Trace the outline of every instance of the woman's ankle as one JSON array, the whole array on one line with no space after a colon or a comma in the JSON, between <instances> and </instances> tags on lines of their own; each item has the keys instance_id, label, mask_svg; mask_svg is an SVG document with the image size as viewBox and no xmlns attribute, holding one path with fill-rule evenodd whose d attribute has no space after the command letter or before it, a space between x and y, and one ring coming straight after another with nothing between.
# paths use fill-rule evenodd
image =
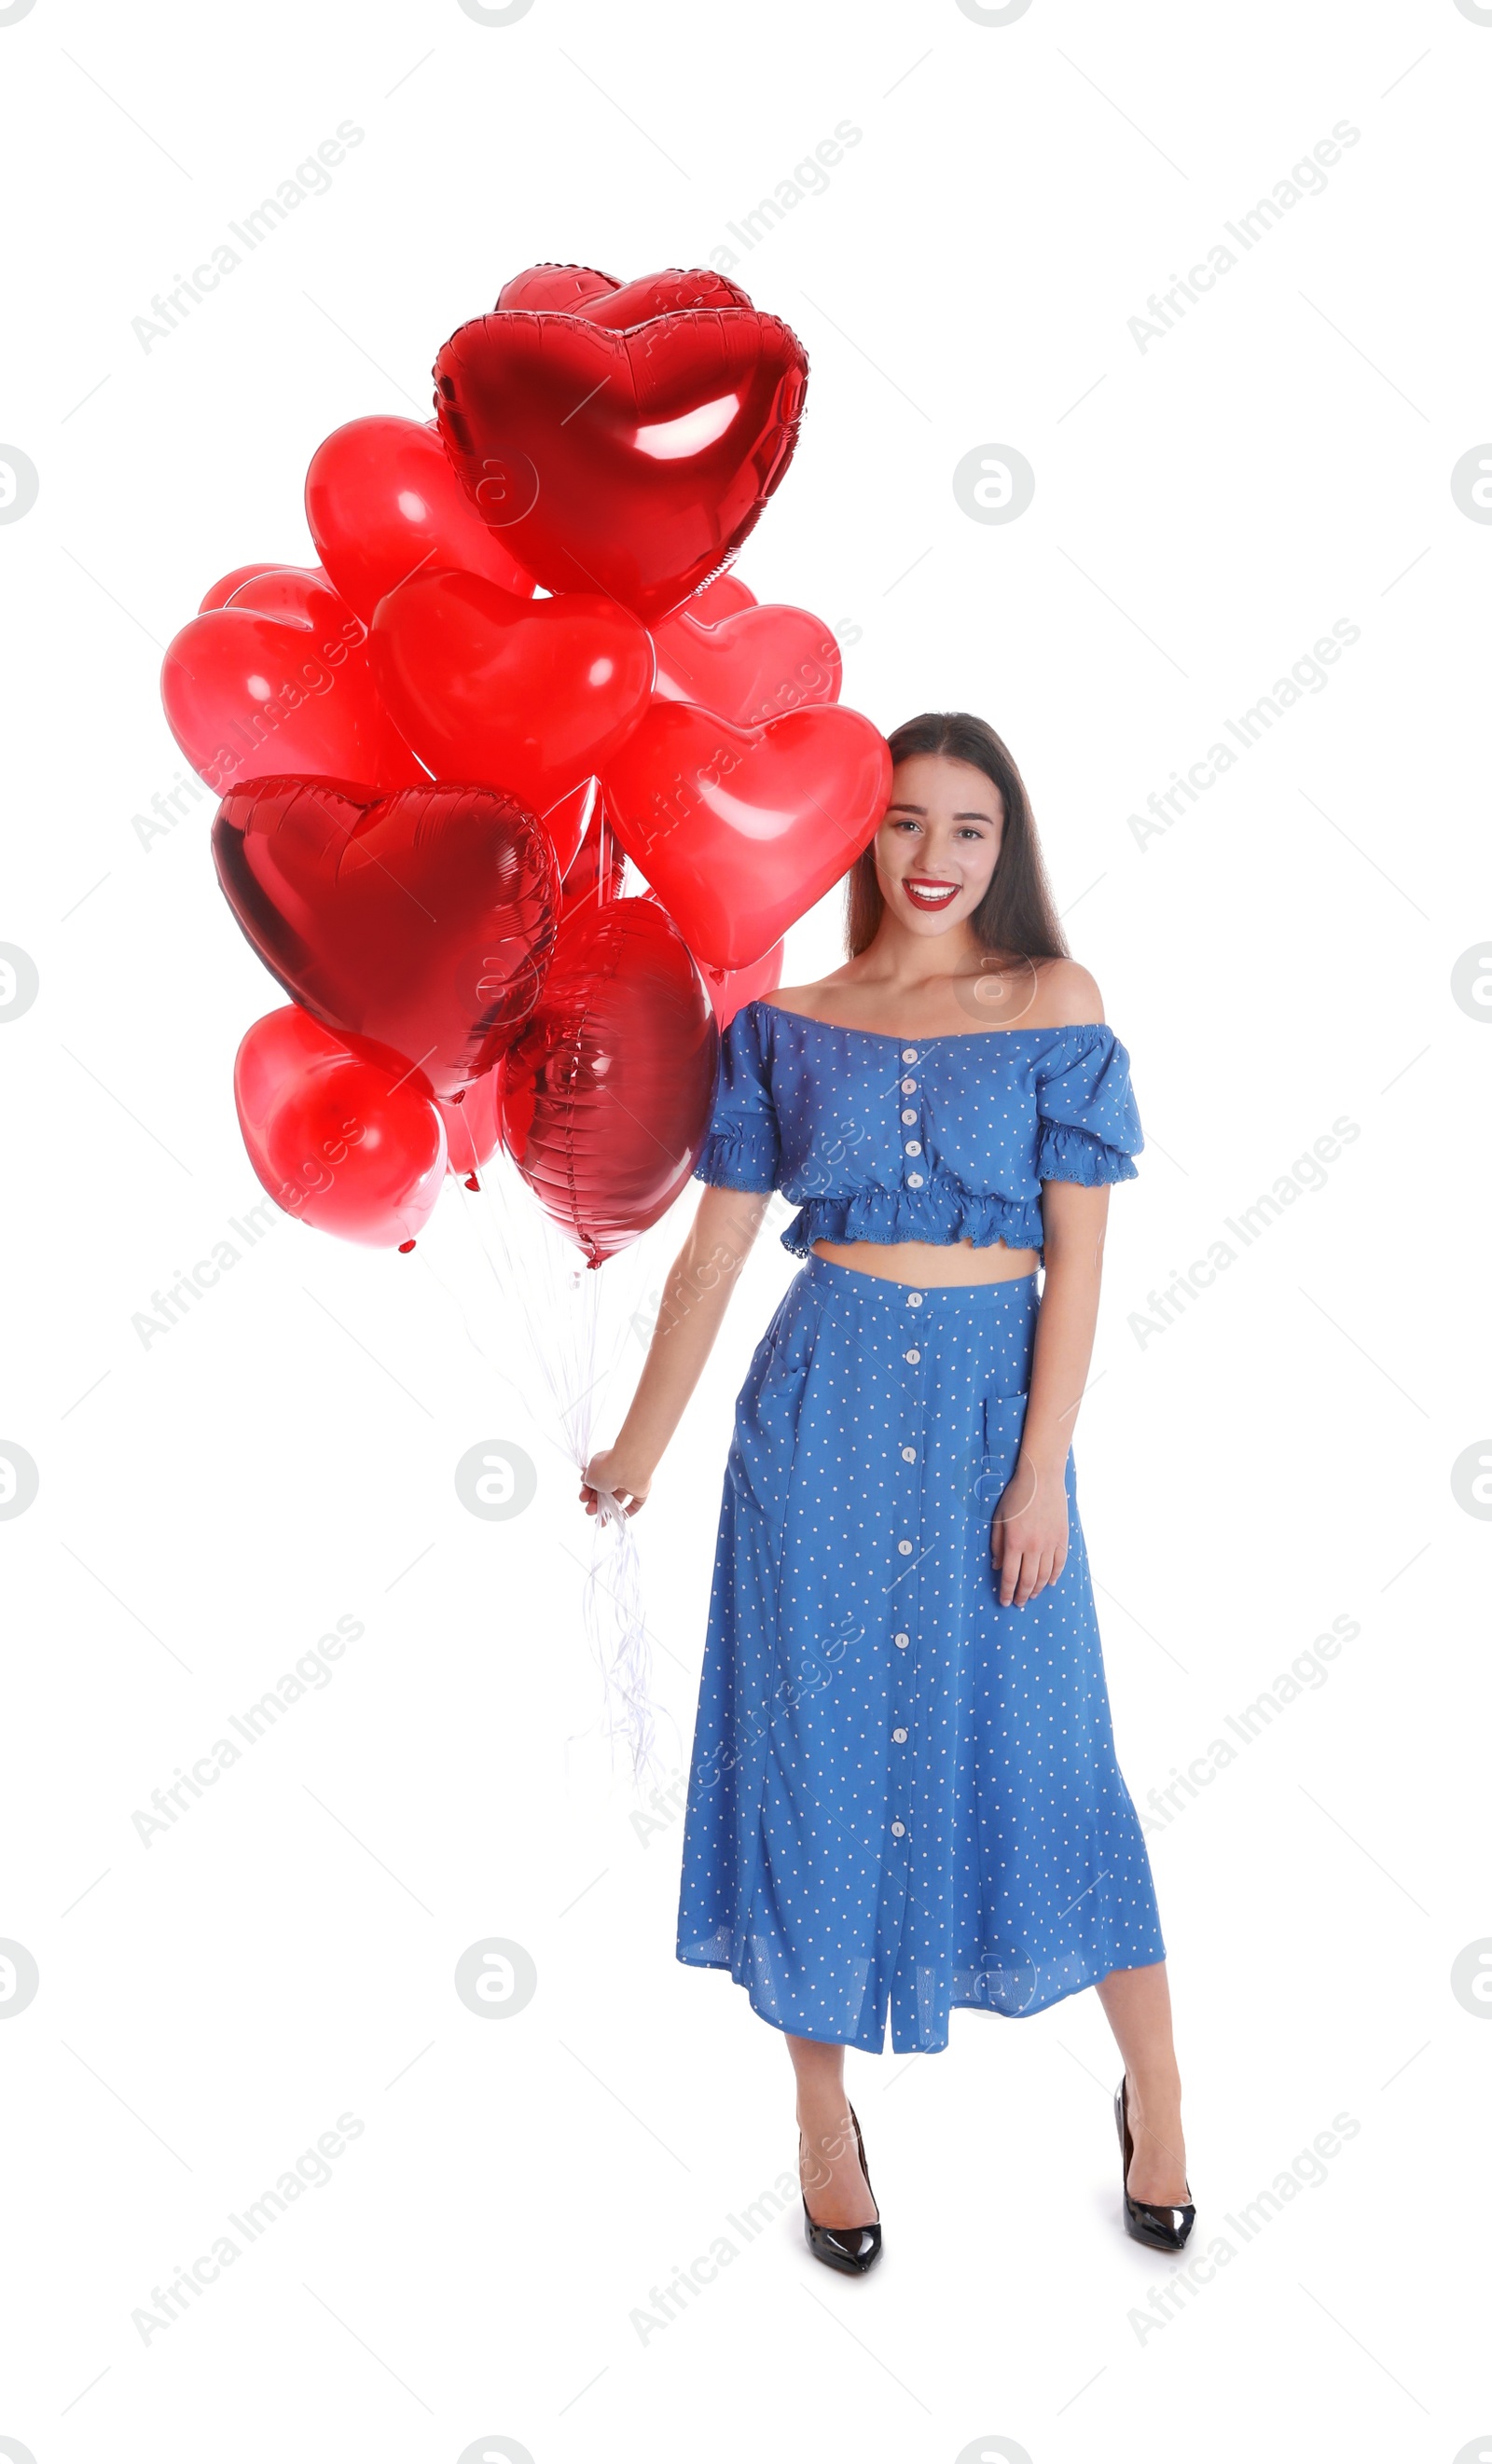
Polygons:
<instances>
[{"instance_id":1,"label":"woman's ankle","mask_svg":"<svg viewBox=\"0 0 1492 2464\"><path fill-rule=\"evenodd\" d=\"M854 2129L845 2100L809 2101L800 2097L797 2111L798 2123L805 2142L813 2150L832 2163L855 2145Z\"/></svg>"},{"instance_id":2,"label":"woman's ankle","mask_svg":"<svg viewBox=\"0 0 1492 2464\"><path fill-rule=\"evenodd\" d=\"M1125 2072L1127 2100L1130 2106L1156 2110L1174 2109L1179 2105L1181 2097L1181 2082L1178 2070L1173 2062L1164 2060L1151 2065L1128 2065Z\"/></svg>"}]
</instances>

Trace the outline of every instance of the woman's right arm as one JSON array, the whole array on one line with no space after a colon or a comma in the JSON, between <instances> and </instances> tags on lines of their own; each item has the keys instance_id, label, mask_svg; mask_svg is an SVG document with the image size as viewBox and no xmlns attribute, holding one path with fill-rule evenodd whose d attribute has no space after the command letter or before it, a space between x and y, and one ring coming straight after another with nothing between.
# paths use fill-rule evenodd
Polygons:
<instances>
[{"instance_id":1,"label":"woman's right arm","mask_svg":"<svg viewBox=\"0 0 1492 2464\"><path fill-rule=\"evenodd\" d=\"M772 1195L706 1185L686 1242L669 1271L646 1362L634 1397L614 1443L590 1458L579 1494L589 1514L598 1511L597 1488L617 1494L630 1515L645 1504L656 1467L681 1419L710 1353L739 1270L756 1239Z\"/></svg>"}]
</instances>

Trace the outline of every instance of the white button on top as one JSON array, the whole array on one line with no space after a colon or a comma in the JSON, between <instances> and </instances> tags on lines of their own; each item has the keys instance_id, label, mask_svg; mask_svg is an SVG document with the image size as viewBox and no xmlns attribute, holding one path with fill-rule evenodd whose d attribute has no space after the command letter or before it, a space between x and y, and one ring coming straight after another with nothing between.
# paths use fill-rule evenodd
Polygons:
<instances>
[{"instance_id":1,"label":"white button on top","mask_svg":"<svg viewBox=\"0 0 1492 2464\"><path fill-rule=\"evenodd\" d=\"M914 1366L919 1364L921 1356L920 1350L913 1348L907 1351L904 1356L908 1363Z\"/></svg>"},{"instance_id":2,"label":"white button on top","mask_svg":"<svg viewBox=\"0 0 1492 2464\"><path fill-rule=\"evenodd\" d=\"M910 1095L917 1091L917 1082L910 1078L904 1078L901 1084L901 1092L906 1095Z\"/></svg>"},{"instance_id":3,"label":"white button on top","mask_svg":"<svg viewBox=\"0 0 1492 2464\"><path fill-rule=\"evenodd\" d=\"M892 1730L892 1742L899 1744L905 1744L908 1740L908 1730L902 1727Z\"/></svg>"},{"instance_id":4,"label":"white button on top","mask_svg":"<svg viewBox=\"0 0 1492 2464\"><path fill-rule=\"evenodd\" d=\"M920 1189L924 1184L923 1176L914 1172L908 1175L908 1187L914 1189Z\"/></svg>"},{"instance_id":5,"label":"white button on top","mask_svg":"<svg viewBox=\"0 0 1492 2464\"><path fill-rule=\"evenodd\" d=\"M904 1151L908 1155L913 1156L920 1155L922 1149L920 1140L911 1140L906 1142Z\"/></svg>"},{"instance_id":6,"label":"white button on top","mask_svg":"<svg viewBox=\"0 0 1492 2464\"><path fill-rule=\"evenodd\" d=\"M908 1295L908 1306L911 1308L923 1306L923 1294L914 1291Z\"/></svg>"},{"instance_id":7,"label":"white button on top","mask_svg":"<svg viewBox=\"0 0 1492 2464\"><path fill-rule=\"evenodd\" d=\"M903 1063L911 1064L915 1063L918 1058L918 1053L915 1047L905 1047L902 1052Z\"/></svg>"},{"instance_id":8,"label":"white button on top","mask_svg":"<svg viewBox=\"0 0 1492 2464\"><path fill-rule=\"evenodd\" d=\"M898 1543L898 1553L909 1556L912 1551L912 1544L910 1540L904 1539Z\"/></svg>"},{"instance_id":9,"label":"white button on top","mask_svg":"<svg viewBox=\"0 0 1492 2464\"><path fill-rule=\"evenodd\" d=\"M915 1449L910 1445L901 1447L902 1460L909 1463L913 1463L916 1459Z\"/></svg>"},{"instance_id":10,"label":"white button on top","mask_svg":"<svg viewBox=\"0 0 1492 2464\"><path fill-rule=\"evenodd\" d=\"M898 1632L892 1637L896 1647L905 1649L909 1646L911 1639L909 1634L905 1632Z\"/></svg>"},{"instance_id":11,"label":"white button on top","mask_svg":"<svg viewBox=\"0 0 1492 2464\"><path fill-rule=\"evenodd\" d=\"M906 1831L906 1826L899 1820L893 1820L890 1826L891 1835L898 1838L904 1837Z\"/></svg>"},{"instance_id":12,"label":"white button on top","mask_svg":"<svg viewBox=\"0 0 1492 2464\"><path fill-rule=\"evenodd\" d=\"M904 1109L901 1114L901 1120L904 1125L910 1126L915 1123L917 1115L913 1109Z\"/></svg>"}]
</instances>

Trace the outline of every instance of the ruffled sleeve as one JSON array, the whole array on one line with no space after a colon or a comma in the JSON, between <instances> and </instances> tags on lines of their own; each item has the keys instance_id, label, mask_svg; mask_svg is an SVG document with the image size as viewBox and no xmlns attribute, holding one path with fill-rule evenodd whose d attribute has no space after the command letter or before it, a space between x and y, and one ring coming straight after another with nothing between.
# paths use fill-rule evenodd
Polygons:
<instances>
[{"instance_id":1,"label":"ruffled sleeve","mask_svg":"<svg viewBox=\"0 0 1492 2464\"><path fill-rule=\"evenodd\" d=\"M779 1135L755 1003L738 1012L722 1037L715 1098L709 1133L693 1176L708 1184L746 1192L767 1193L776 1188L779 1163Z\"/></svg>"},{"instance_id":2,"label":"ruffled sleeve","mask_svg":"<svg viewBox=\"0 0 1492 2464\"><path fill-rule=\"evenodd\" d=\"M1132 1156L1143 1150L1143 1133L1131 1085L1129 1054L1106 1024L1066 1029L1038 1068L1036 1090L1038 1116L1037 1177L1042 1182L1060 1181L1093 1186L1137 1177Z\"/></svg>"}]
</instances>

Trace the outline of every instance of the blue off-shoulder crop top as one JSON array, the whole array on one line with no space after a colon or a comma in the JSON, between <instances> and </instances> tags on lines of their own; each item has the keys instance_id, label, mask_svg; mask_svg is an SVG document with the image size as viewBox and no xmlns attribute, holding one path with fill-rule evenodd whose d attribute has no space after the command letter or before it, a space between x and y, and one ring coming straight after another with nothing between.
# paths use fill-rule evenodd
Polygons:
<instances>
[{"instance_id":1,"label":"blue off-shoulder crop top","mask_svg":"<svg viewBox=\"0 0 1492 2464\"><path fill-rule=\"evenodd\" d=\"M1107 1024L981 1030L915 1040L831 1024L755 1001L738 1012L723 1037L712 1126L694 1176L710 1184L748 1192L779 1191L801 1209L780 1238L793 1254L807 1258L816 1241L996 1244L1042 1250L1042 1184L1050 1180L1094 1185L1132 1179L1143 1138L1125 1049Z\"/></svg>"}]
</instances>

